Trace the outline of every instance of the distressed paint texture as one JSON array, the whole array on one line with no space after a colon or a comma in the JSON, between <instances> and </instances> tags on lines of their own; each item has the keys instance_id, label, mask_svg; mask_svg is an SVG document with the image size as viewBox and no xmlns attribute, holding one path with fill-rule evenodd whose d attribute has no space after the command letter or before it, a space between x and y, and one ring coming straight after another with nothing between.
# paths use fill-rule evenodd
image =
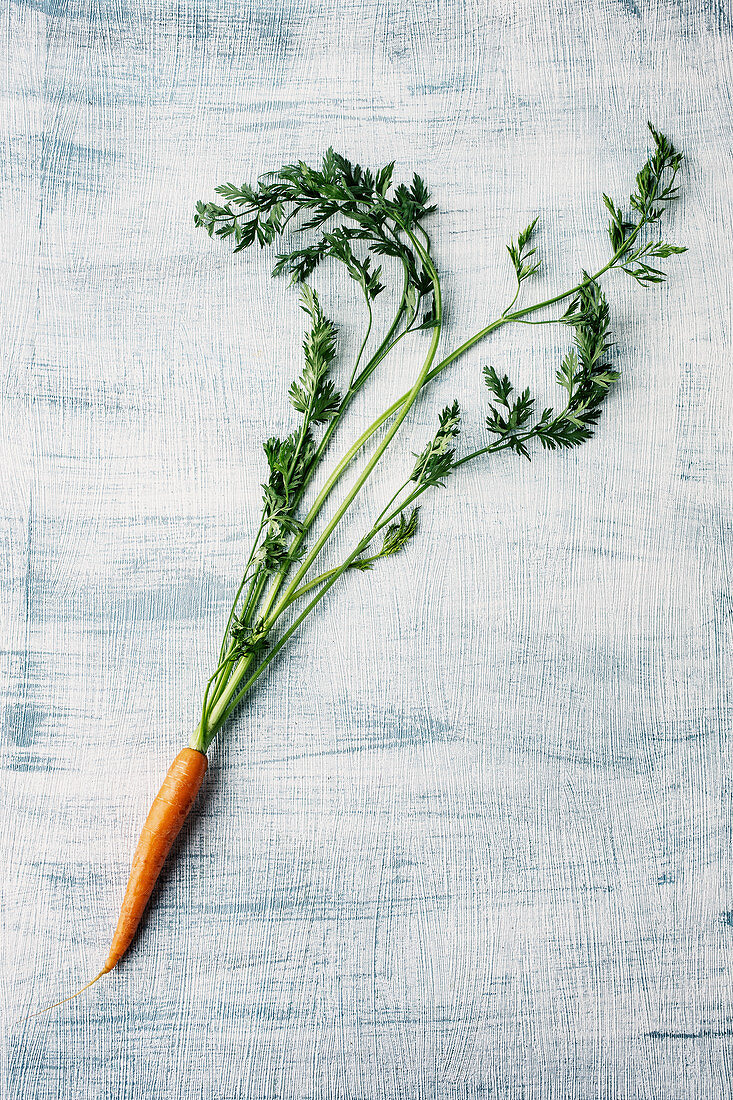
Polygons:
<instances>
[{"instance_id":1,"label":"distressed paint texture","mask_svg":"<svg viewBox=\"0 0 733 1100\"><path fill-rule=\"evenodd\" d=\"M2 502L2 986L2 1099L237 1100L694 1100L727 1095L733 1059L733 898L730 795L731 639L729 574L732 463L730 346L731 22L728 4L687 0L496 0L173 0L9 0L4 7L1 484ZM284 389L296 367L302 322L289 288L270 282L264 256L234 256L192 228L192 205L225 178L249 178L292 157L314 158L330 143L359 160L421 170L444 211L435 234L454 343L502 310L511 284L502 242L539 211L548 291L606 255L600 191L623 198L644 155L649 116L690 153L673 237L689 245L666 289L643 291L617 279L609 289L623 377L596 438L577 452L469 468L425 508L421 540L391 568L349 578L311 620L214 752L201 810L183 836L128 961L81 999L25 1024L18 1018L81 985L104 959L138 826L169 761L188 733L258 506L262 438L291 423ZM481 434L479 367L488 360L547 394L568 333L543 328L506 331L458 365L416 412L397 449L404 463L430 428L438 402L457 396L465 407L469 444ZM354 433L414 372L417 349L403 344L386 384L354 408ZM338 281L328 303L348 321L350 288ZM364 493L362 517L384 500L388 477Z\"/></svg>"}]
</instances>

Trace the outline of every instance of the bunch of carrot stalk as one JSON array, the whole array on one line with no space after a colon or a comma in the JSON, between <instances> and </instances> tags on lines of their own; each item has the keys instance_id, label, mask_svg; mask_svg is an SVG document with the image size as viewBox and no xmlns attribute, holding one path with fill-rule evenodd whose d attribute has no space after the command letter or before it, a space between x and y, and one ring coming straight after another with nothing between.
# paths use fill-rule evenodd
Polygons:
<instances>
[{"instance_id":1,"label":"bunch of carrot stalk","mask_svg":"<svg viewBox=\"0 0 733 1100\"><path fill-rule=\"evenodd\" d=\"M169 850L196 798L207 768L206 753L217 734L307 616L350 570L367 570L406 547L418 532L418 500L469 462L483 462L495 451L509 450L528 458L534 442L549 450L576 447L591 436L604 400L619 374L609 366L609 311L600 280L619 268L643 286L664 280L658 261L684 250L661 239L655 229L669 203L677 196L676 177L683 156L650 125L653 147L624 210L603 195L609 215L610 259L593 275L582 270L575 284L545 300L520 306L520 295L539 268L535 243L536 219L507 246L516 277L516 292L502 313L451 351L441 350L443 315L441 283L426 225L436 209L421 178L415 175L409 185L392 183L393 163L373 173L328 150L319 169L298 162L261 178L255 186L225 184L217 189L222 204L198 202L194 222L212 235L231 238L236 253L257 242L262 248L284 239L297 245L279 254L273 275L285 274L298 286L308 326L303 345L304 367L288 393L298 420L290 436L264 442L268 472L257 531L225 628L216 665L205 687L200 719L188 746L176 756L143 826L110 952L100 976L113 969L129 947ZM400 486L338 566L318 573L317 559L410 414L414 402L436 377L496 330L537 315L568 327L570 346L556 373L561 400L557 408L537 409L529 390L515 391L509 379L488 366L483 372L488 394L485 444L468 454L457 455L461 413L457 401L438 413L436 435L422 446ZM382 412L337 461L307 512L301 503L336 434L342 432L351 404L399 343L421 329L430 336L411 388ZM343 264L365 302L367 328L353 364L339 363L336 326L328 318L307 279L326 257ZM374 303L383 289L381 257L391 257L400 279L396 312L380 334ZM364 454L362 469L320 530L317 524L345 474Z\"/></svg>"}]
</instances>

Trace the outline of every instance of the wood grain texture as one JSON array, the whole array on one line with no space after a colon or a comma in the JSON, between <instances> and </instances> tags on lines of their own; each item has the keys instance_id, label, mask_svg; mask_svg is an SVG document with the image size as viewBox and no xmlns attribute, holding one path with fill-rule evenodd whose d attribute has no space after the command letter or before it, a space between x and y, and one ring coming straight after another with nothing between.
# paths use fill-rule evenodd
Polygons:
<instances>
[{"instance_id":1,"label":"wood grain texture","mask_svg":"<svg viewBox=\"0 0 733 1100\"><path fill-rule=\"evenodd\" d=\"M726 3L685 0L442 0L10 0L4 8L1 487L4 747L1 780L3 1100L178 1100L692 1100L727 1096L733 1065L733 880L731 874L731 314L731 17ZM617 279L609 290L623 376L595 439L575 453L469 468L427 506L421 541L389 571L349 578L310 621L214 752L201 810L185 831L127 963L72 1004L24 1024L17 1019L83 984L104 959L140 823L173 755L186 740L256 513L263 470L258 441L290 423L285 388L297 365L301 320L288 287L270 282L264 256L234 256L192 228L192 205L225 178L247 179L292 157L315 158L330 144L359 160L423 172L443 211L435 239L449 306L448 340L455 343L502 309L511 282L502 243L538 212L548 290L605 256L601 190L623 198L643 157L648 116L689 153L673 237L689 245L666 289L643 292ZM417 410L397 449L406 458L427 433L439 401L457 396L466 409L469 441L481 436L479 366L488 360L548 394L566 332L507 331L460 363ZM415 348L404 348L387 385L396 394L415 369ZM369 392L354 410L353 431L384 405L385 393ZM329 304L347 321L350 291L339 281ZM362 517L384 497L384 480L364 493Z\"/></svg>"}]
</instances>

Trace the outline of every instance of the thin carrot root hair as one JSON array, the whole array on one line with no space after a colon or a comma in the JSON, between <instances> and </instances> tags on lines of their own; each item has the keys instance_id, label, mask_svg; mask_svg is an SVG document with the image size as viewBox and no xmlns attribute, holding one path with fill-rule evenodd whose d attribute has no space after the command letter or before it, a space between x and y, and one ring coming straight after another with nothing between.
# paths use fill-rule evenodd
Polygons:
<instances>
[{"instance_id":1,"label":"thin carrot root hair","mask_svg":"<svg viewBox=\"0 0 733 1100\"><path fill-rule=\"evenodd\" d=\"M98 975L85 985L75 992L68 996L42 1009L23 1018L25 1020L35 1018L46 1013L59 1006L72 1000L88 989L93 985L102 977L110 971L105 967Z\"/></svg>"}]
</instances>

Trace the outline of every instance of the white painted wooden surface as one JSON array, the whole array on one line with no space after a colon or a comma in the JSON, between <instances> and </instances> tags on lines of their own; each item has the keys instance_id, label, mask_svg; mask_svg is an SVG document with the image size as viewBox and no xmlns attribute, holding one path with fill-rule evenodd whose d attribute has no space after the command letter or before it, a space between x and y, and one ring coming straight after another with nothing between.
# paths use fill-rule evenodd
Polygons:
<instances>
[{"instance_id":1,"label":"white painted wooden surface","mask_svg":"<svg viewBox=\"0 0 733 1100\"><path fill-rule=\"evenodd\" d=\"M731 369L730 365L731 17L723 0L496 1L247 0L8 0L3 12L2 521L2 922L2 1098L200 1098L204 1100L627 1100L686 1100L727 1096L733 1060L730 701ZM605 256L601 190L623 199L645 154L647 116L669 131L690 156L673 234L689 246L666 288L644 292L616 279L609 288L623 377L596 439L575 453L470 468L428 504L420 542L390 569L350 578L312 620L215 751L201 811L183 837L141 934L121 969L55 1013L21 1024L18 1018L79 986L104 958L138 826L171 756L186 739L258 505L262 438L290 423L284 391L297 365L301 321L291 292L268 279L268 256L234 256L192 228L192 205L225 178L247 179L292 157L315 158L329 144L364 162L423 172L443 211L434 234L449 301L448 341L458 342L502 308L511 285L502 243L538 211L548 290ZM506 332L457 366L417 411L398 448L405 459L428 432L439 401L457 396L466 408L469 443L481 434L479 367L487 360L547 392L567 334L529 328ZM354 433L412 374L417 350L406 346L382 392L370 391L354 413ZM347 319L347 288L339 282L329 304ZM365 495L363 517L384 497L378 482Z\"/></svg>"}]
</instances>

